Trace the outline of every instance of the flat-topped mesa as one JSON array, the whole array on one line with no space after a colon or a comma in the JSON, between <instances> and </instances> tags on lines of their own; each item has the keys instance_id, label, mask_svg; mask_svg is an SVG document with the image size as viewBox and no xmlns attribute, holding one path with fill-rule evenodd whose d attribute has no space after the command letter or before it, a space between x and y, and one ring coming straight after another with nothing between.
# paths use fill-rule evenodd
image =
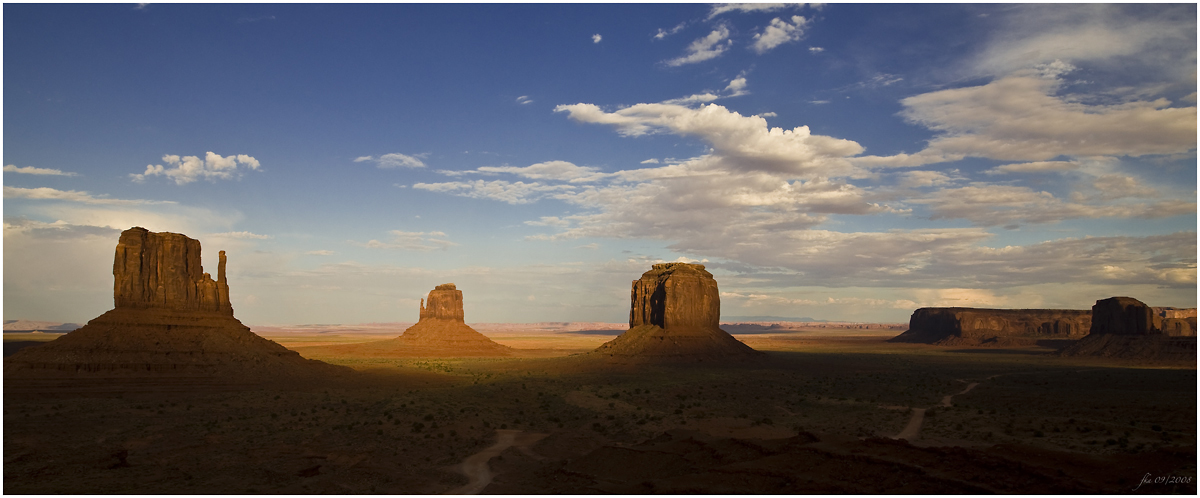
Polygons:
<instances>
[{"instance_id":1,"label":"flat-topped mesa","mask_svg":"<svg viewBox=\"0 0 1200 498\"><path fill-rule=\"evenodd\" d=\"M449 320L465 323L462 292L452 283L438 285L434 290L429 292L427 300L423 299L420 306L419 322L431 318Z\"/></svg>"},{"instance_id":2,"label":"flat-topped mesa","mask_svg":"<svg viewBox=\"0 0 1200 498\"><path fill-rule=\"evenodd\" d=\"M665 329L682 328L719 329L720 307L719 293L716 281L703 265L684 263L657 263L639 279L632 282L631 299L630 328L642 325L654 325Z\"/></svg>"},{"instance_id":3,"label":"flat-topped mesa","mask_svg":"<svg viewBox=\"0 0 1200 498\"><path fill-rule=\"evenodd\" d=\"M225 251L220 252L217 281L213 280L210 274L204 273L201 263L201 245L199 241L178 233L152 232L139 226L123 231L116 248L113 270L114 278L114 303L116 308L161 308L197 311L212 311L232 315L233 311L229 297L229 290L225 274L226 260Z\"/></svg>"},{"instance_id":4,"label":"flat-topped mesa","mask_svg":"<svg viewBox=\"0 0 1200 498\"><path fill-rule=\"evenodd\" d=\"M1087 334L1091 326L1092 312L1085 310L1044 309L987 309L950 307L946 308L922 308L915 310L910 319L909 330L889 341L894 342L908 342L950 345L1016 345L1020 343L1035 343L1039 340L1055 340L1078 339Z\"/></svg>"}]
</instances>

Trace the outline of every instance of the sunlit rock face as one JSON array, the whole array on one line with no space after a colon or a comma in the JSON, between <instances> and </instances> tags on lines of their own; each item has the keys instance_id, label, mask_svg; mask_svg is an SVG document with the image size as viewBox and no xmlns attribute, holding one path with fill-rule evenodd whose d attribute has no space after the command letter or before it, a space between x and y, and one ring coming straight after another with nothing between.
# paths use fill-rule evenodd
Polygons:
<instances>
[{"instance_id":1,"label":"sunlit rock face","mask_svg":"<svg viewBox=\"0 0 1200 498\"><path fill-rule=\"evenodd\" d=\"M450 320L465 323L462 291L456 289L455 283L437 285L428 295L428 300L422 300L419 317L419 321L431 318Z\"/></svg>"},{"instance_id":2,"label":"sunlit rock face","mask_svg":"<svg viewBox=\"0 0 1200 498\"><path fill-rule=\"evenodd\" d=\"M221 251L216 282L201 267L201 246L199 241L178 233L152 232L140 227L135 227L122 232L116 248L113 268L114 280L114 303L116 308L165 308L181 310L218 311L229 315L233 314L225 273L226 263L225 251Z\"/></svg>"},{"instance_id":3,"label":"sunlit rock face","mask_svg":"<svg viewBox=\"0 0 1200 498\"><path fill-rule=\"evenodd\" d=\"M151 232L139 226L122 232L116 247L113 271L115 308L90 321L83 327L45 344L26 348L5 359L4 375L44 376L53 374L142 376L231 377L241 381L312 378L347 373L350 369L302 358L299 354L254 333L234 317L225 273L227 257L221 250L216 281L202 269L200 242L179 233Z\"/></svg>"},{"instance_id":4,"label":"sunlit rock face","mask_svg":"<svg viewBox=\"0 0 1200 498\"><path fill-rule=\"evenodd\" d=\"M631 296L630 330L597 348L593 353L619 357L638 357L716 359L748 357L761 354L719 328L720 308L719 293L716 281L703 265L683 263L665 263L655 265L632 283Z\"/></svg>"},{"instance_id":5,"label":"sunlit rock face","mask_svg":"<svg viewBox=\"0 0 1200 498\"><path fill-rule=\"evenodd\" d=\"M953 308L922 308L915 310L910 319L909 330L894 338L891 342L909 342L948 345L1008 345L1033 344L1040 340L1079 339L1087 334L1091 326L1092 312L1087 310L1027 309L999 309Z\"/></svg>"},{"instance_id":6,"label":"sunlit rock face","mask_svg":"<svg viewBox=\"0 0 1200 498\"><path fill-rule=\"evenodd\" d=\"M512 349L497 343L465 324L463 292L452 283L437 285L421 303L418 323L406 329L401 336L385 343L374 343L368 348L373 356L386 356L390 353L399 356L506 356L512 353Z\"/></svg>"}]
</instances>

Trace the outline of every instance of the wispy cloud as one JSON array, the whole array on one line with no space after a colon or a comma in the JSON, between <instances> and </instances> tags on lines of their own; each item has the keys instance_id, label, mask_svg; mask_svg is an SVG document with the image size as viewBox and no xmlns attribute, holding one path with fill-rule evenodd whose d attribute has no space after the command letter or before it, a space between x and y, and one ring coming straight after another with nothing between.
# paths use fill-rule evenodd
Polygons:
<instances>
[{"instance_id":1,"label":"wispy cloud","mask_svg":"<svg viewBox=\"0 0 1200 498\"><path fill-rule=\"evenodd\" d=\"M176 204L173 201L134 200L105 198L93 196L87 192L70 190L66 191L46 187L32 188L27 188L4 186L3 191L3 198L10 199L53 200L98 205L137 205L160 204Z\"/></svg>"},{"instance_id":2,"label":"wispy cloud","mask_svg":"<svg viewBox=\"0 0 1200 498\"><path fill-rule=\"evenodd\" d=\"M687 47L683 56L665 61L666 65L674 67L700 62L718 57L726 51L733 42L729 39L730 33L729 29L722 25L713 30L709 35L694 41Z\"/></svg>"},{"instance_id":3,"label":"wispy cloud","mask_svg":"<svg viewBox=\"0 0 1200 498\"><path fill-rule=\"evenodd\" d=\"M783 44L800 40L803 36L806 28L810 25L811 21L799 15L790 17L790 23L786 20L779 18L772 19L767 27L760 33L754 35L754 41L750 48L758 54L762 54Z\"/></svg>"},{"instance_id":4,"label":"wispy cloud","mask_svg":"<svg viewBox=\"0 0 1200 498\"><path fill-rule=\"evenodd\" d=\"M428 153L409 155L398 153L388 153L377 157L371 156L364 156L354 159L354 162L370 162L375 164L379 169L400 168L423 168L427 165L421 160L429 155ZM518 103L522 103L519 98Z\"/></svg>"},{"instance_id":5,"label":"wispy cloud","mask_svg":"<svg viewBox=\"0 0 1200 498\"><path fill-rule=\"evenodd\" d=\"M1055 93L1060 83L1023 72L982 85L938 91L909 97L900 101L905 107L901 114L909 121L926 127L937 133L925 150L913 156L924 157L919 161L905 161L912 165L960 159L967 156L1033 162L1028 168L1066 166L1057 162L1045 162L1061 156L1137 156L1186 153L1196 148L1196 107L1170 107L1167 100L1133 101L1110 105L1089 105ZM866 159L872 161L900 160L896 156ZM1018 170L1023 167L1013 164L995 171Z\"/></svg>"},{"instance_id":6,"label":"wispy cloud","mask_svg":"<svg viewBox=\"0 0 1200 498\"><path fill-rule=\"evenodd\" d=\"M23 167L18 167L14 165L5 165L3 168L3 172L10 173L15 173L37 175L62 176L78 176L78 173L68 172L64 172L57 169L45 168L41 168L29 166Z\"/></svg>"},{"instance_id":7,"label":"wispy cloud","mask_svg":"<svg viewBox=\"0 0 1200 498\"><path fill-rule=\"evenodd\" d=\"M329 250L315 250L311 251L308 251L303 254L309 255L324 256L330 256L337 253L335 251Z\"/></svg>"},{"instance_id":8,"label":"wispy cloud","mask_svg":"<svg viewBox=\"0 0 1200 498\"><path fill-rule=\"evenodd\" d=\"M528 183L519 181L515 182L500 180L490 181L476 180L472 181L432 183L415 183L411 188L437 192L447 193L464 197L495 200L512 204L528 204L556 193L575 190L573 186L565 185L552 185L539 182Z\"/></svg>"},{"instance_id":9,"label":"wispy cloud","mask_svg":"<svg viewBox=\"0 0 1200 498\"><path fill-rule=\"evenodd\" d=\"M398 230L389 231L393 238L385 243L373 239L365 243L351 242L356 245L372 249L396 249L421 251L444 250L459 244L447 240L447 234L441 231L421 232L409 232Z\"/></svg>"},{"instance_id":10,"label":"wispy cloud","mask_svg":"<svg viewBox=\"0 0 1200 498\"><path fill-rule=\"evenodd\" d=\"M684 22L679 24L670 30L658 29L657 33L652 38L656 40L660 40L677 33L686 27L688 23Z\"/></svg>"},{"instance_id":11,"label":"wispy cloud","mask_svg":"<svg viewBox=\"0 0 1200 498\"><path fill-rule=\"evenodd\" d=\"M239 239L262 240L271 239L272 237L268 235L255 234L248 231L238 231L234 232L228 232L207 234L207 237L233 239Z\"/></svg>"},{"instance_id":12,"label":"wispy cloud","mask_svg":"<svg viewBox=\"0 0 1200 498\"><path fill-rule=\"evenodd\" d=\"M1036 162L1018 163L999 165L983 172L988 175L993 175L1017 173L1036 173L1066 171L1074 170L1080 168L1080 163L1076 161L1038 161Z\"/></svg>"},{"instance_id":13,"label":"wispy cloud","mask_svg":"<svg viewBox=\"0 0 1200 498\"><path fill-rule=\"evenodd\" d=\"M516 103L523 105L528 104L533 102L533 100L528 96L522 95L524 96L520 96L516 99Z\"/></svg>"},{"instance_id":14,"label":"wispy cloud","mask_svg":"<svg viewBox=\"0 0 1200 498\"><path fill-rule=\"evenodd\" d=\"M158 165L147 165L145 172L140 174L129 174L133 181L139 183L144 182L149 176L165 176L174 180L177 185L182 185L202 179L212 181L239 178L242 170L239 166L251 170L259 170L260 162L252 156L241 154L223 157L210 151L208 151L204 159L194 156L163 155L162 160L168 166Z\"/></svg>"},{"instance_id":15,"label":"wispy cloud","mask_svg":"<svg viewBox=\"0 0 1200 498\"><path fill-rule=\"evenodd\" d=\"M793 3L789 4L781 3L728 3L724 4L716 4L711 9L707 19L711 19L719 15L730 12L740 13L759 12L769 12L792 8L797 8L802 7L806 4L800 3ZM817 4L809 4L814 6Z\"/></svg>"}]
</instances>

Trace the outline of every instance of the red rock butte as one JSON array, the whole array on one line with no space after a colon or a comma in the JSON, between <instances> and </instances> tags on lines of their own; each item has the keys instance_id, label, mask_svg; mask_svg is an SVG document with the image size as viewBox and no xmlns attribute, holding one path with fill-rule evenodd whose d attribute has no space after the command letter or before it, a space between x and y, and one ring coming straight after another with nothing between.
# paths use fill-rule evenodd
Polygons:
<instances>
[{"instance_id":1,"label":"red rock butte","mask_svg":"<svg viewBox=\"0 0 1200 498\"><path fill-rule=\"evenodd\" d=\"M166 374L184 376L231 376L243 381L301 377L349 372L349 369L302 358L299 354L254 333L234 317L226 275L226 255L221 250L216 281L202 271L200 242L178 233L158 233L135 227L123 232L116 247L114 265L114 308L90 321L87 325L46 344L25 348L4 361L5 376L37 377L51 375L134 376Z\"/></svg>"},{"instance_id":2,"label":"red rock butte","mask_svg":"<svg viewBox=\"0 0 1200 498\"><path fill-rule=\"evenodd\" d=\"M1092 322L1089 334L1076 343L1058 352L1061 356L1093 356L1155 362L1188 363L1194 366L1196 359L1196 319L1194 310L1180 310L1172 308L1152 308L1136 299L1125 296L1098 300L1092 309Z\"/></svg>"},{"instance_id":3,"label":"red rock butte","mask_svg":"<svg viewBox=\"0 0 1200 498\"><path fill-rule=\"evenodd\" d=\"M452 282L436 286L420 304L418 322L404 331L400 336L389 340L355 344L324 346L301 349L307 351L318 349L327 354L331 353L380 358L397 357L471 357L508 356L512 354L512 348L497 343L465 324L462 292Z\"/></svg>"},{"instance_id":4,"label":"red rock butte","mask_svg":"<svg viewBox=\"0 0 1200 498\"><path fill-rule=\"evenodd\" d=\"M596 349L595 354L623 357L719 359L738 358L763 354L746 345L719 328L720 300L716 281L703 265L684 263L657 263L638 280L633 281L631 293L630 329Z\"/></svg>"}]
</instances>

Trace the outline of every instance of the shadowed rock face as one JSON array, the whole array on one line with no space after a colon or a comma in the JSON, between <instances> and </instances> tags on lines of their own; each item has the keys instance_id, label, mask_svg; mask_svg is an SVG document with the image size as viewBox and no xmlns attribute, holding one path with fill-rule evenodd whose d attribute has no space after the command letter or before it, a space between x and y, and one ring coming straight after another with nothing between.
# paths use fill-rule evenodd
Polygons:
<instances>
[{"instance_id":1,"label":"shadowed rock face","mask_svg":"<svg viewBox=\"0 0 1200 498\"><path fill-rule=\"evenodd\" d=\"M1145 335L1157 335L1161 333L1160 326L1161 320L1150 307L1136 299L1128 297L1114 297L1098 300L1092 309L1093 320L1090 334Z\"/></svg>"},{"instance_id":2,"label":"shadowed rock face","mask_svg":"<svg viewBox=\"0 0 1200 498\"><path fill-rule=\"evenodd\" d=\"M1093 356L1157 362L1188 363L1194 365L1196 354L1196 331L1195 318L1162 318L1162 312L1150 307L1136 299L1128 297L1113 297L1097 301L1092 310L1092 325L1089 334L1077 343L1059 351L1061 356ZM1186 311L1180 310L1182 316Z\"/></svg>"},{"instance_id":3,"label":"shadowed rock face","mask_svg":"<svg viewBox=\"0 0 1200 498\"><path fill-rule=\"evenodd\" d=\"M761 354L719 328L720 307L719 293L715 279L702 265L683 263L657 264L632 283L631 298L630 330L599 347L595 352L612 356L704 358L717 359Z\"/></svg>"},{"instance_id":4,"label":"shadowed rock face","mask_svg":"<svg viewBox=\"0 0 1200 498\"><path fill-rule=\"evenodd\" d=\"M138 226L122 232L116 248L113 270L114 278L114 302L116 308L165 308L181 310L216 311L233 315L225 273L226 257L224 251L220 252L217 281L213 281L209 273L204 273L201 264L201 247L199 241L181 234L165 232L151 232Z\"/></svg>"},{"instance_id":5,"label":"shadowed rock face","mask_svg":"<svg viewBox=\"0 0 1200 498\"><path fill-rule=\"evenodd\" d=\"M422 300L419 317L419 321L429 318L433 318L456 321L465 324L462 292L452 283L448 283L437 286L428 296L428 301Z\"/></svg>"},{"instance_id":6,"label":"shadowed rock face","mask_svg":"<svg viewBox=\"0 0 1200 498\"><path fill-rule=\"evenodd\" d=\"M666 329L677 327L719 328L720 309L719 294L716 281L703 265L680 263L656 264L638 280L633 282L631 297L630 327L653 325Z\"/></svg>"},{"instance_id":7,"label":"shadowed rock face","mask_svg":"<svg viewBox=\"0 0 1200 498\"><path fill-rule=\"evenodd\" d=\"M1091 327L1092 313L1086 310L942 308L922 308L915 311L910 319L909 330L891 340L891 342L909 342L954 345L965 345L995 343L1000 344L1032 343L1038 340L1077 339L1085 336Z\"/></svg>"}]
</instances>

